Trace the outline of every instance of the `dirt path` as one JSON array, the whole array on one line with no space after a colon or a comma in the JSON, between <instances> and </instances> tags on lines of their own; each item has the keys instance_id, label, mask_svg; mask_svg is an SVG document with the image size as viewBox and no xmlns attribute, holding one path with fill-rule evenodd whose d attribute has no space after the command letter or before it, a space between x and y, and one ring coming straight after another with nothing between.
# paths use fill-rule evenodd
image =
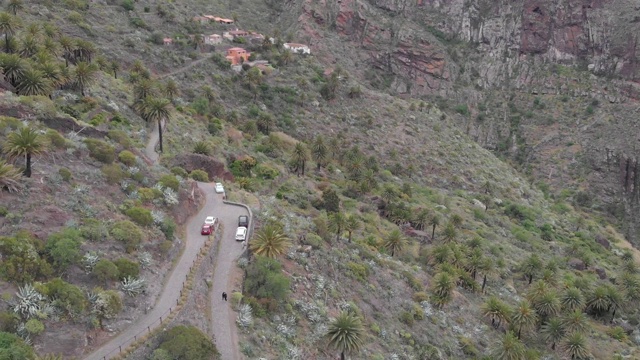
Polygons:
<instances>
[{"instance_id":1,"label":"dirt path","mask_svg":"<svg viewBox=\"0 0 640 360\"><path fill-rule=\"evenodd\" d=\"M216 216L223 225L220 229L224 231L217 256L213 279L212 292L212 306L214 337L216 345L222 356L222 360L241 360L240 353L238 348L237 331L235 323L235 315L229 302L221 301L221 295L223 291L231 294L233 290L230 283L236 265L235 260L243 253L242 244L234 240L238 215L248 215L246 209L240 206L224 204L222 200L222 194L216 194L212 183L197 183L205 194L205 204L196 215L191 217L185 226L186 236L185 248L180 258L168 278L154 308L142 317L93 352L84 357L85 360L96 360L109 359L119 354L120 348L124 349L134 341L134 336L162 325L158 320L162 316L166 317L170 309L175 307L180 296L180 291L190 269L206 239L200 232L201 225L206 216ZM145 149L145 154L156 164L159 155L155 152L155 144L158 140L157 126L154 131L150 134L148 143Z\"/></svg>"},{"instance_id":2,"label":"dirt path","mask_svg":"<svg viewBox=\"0 0 640 360\"><path fill-rule=\"evenodd\" d=\"M159 140L159 133L157 123L151 126L151 132L149 135L145 148L144 153L147 158L154 164L158 163L159 156L158 152L156 152L155 148ZM165 126L165 123L163 120L162 124L163 130Z\"/></svg>"},{"instance_id":3,"label":"dirt path","mask_svg":"<svg viewBox=\"0 0 640 360\"><path fill-rule=\"evenodd\" d=\"M196 60L186 65L168 73L163 74L156 77L159 79L161 79L181 73L205 61L211 58L212 57L208 56L201 59Z\"/></svg>"}]
</instances>

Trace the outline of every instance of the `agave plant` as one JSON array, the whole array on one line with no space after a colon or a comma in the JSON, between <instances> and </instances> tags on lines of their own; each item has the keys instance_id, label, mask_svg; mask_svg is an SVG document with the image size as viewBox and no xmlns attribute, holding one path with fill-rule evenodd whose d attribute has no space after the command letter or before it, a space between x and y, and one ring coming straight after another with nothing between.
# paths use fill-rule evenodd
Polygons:
<instances>
[{"instance_id":1,"label":"agave plant","mask_svg":"<svg viewBox=\"0 0 640 360\"><path fill-rule=\"evenodd\" d=\"M242 304L239 309L239 312L236 320L237 324L243 328L248 328L253 323L253 319L252 310L251 306L247 304Z\"/></svg>"},{"instance_id":2,"label":"agave plant","mask_svg":"<svg viewBox=\"0 0 640 360\"><path fill-rule=\"evenodd\" d=\"M41 294L30 284L26 284L25 286L19 288L19 291L16 293L17 299L13 306L13 311L23 317L27 319L38 315L41 311L42 302L45 300L45 297Z\"/></svg>"},{"instance_id":3,"label":"agave plant","mask_svg":"<svg viewBox=\"0 0 640 360\"><path fill-rule=\"evenodd\" d=\"M163 190L164 200L167 205L173 205L178 204L179 200L178 199L178 195L173 189L169 188L166 188Z\"/></svg>"},{"instance_id":4,"label":"agave plant","mask_svg":"<svg viewBox=\"0 0 640 360\"><path fill-rule=\"evenodd\" d=\"M151 213L153 220L154 224L159 225L163 222L165 218L165 214L161 211L157 210L152 210Z\"/></svg>"},{"instance_id":5,"label":"agave plant","mask_svg":"<svg viewBox=\"0 0 640 360\"><path fill-rule=\"evenodd\" d=\"M152 255L148 252L140 252L138 256L139 263L142 268L145 269L151 266L151 265L153 261Z\"/></svg>"},{"instance_id":6,"label":"agave plant","mask_svg":"<svg viewBox=\"0 0 640 360\"><path fill-rule=\"evenodd\" d=\"M146 286L145 280L142 278L134 278L128 275L121 283L121 288L128 296L134 297L138 295L143 292Z\"/></svg>"},{"instance_id":7,"label":"agave plant","mask_svg":"<svg viewBox=\"0 0 640 360\"><path fill-rule=\"evenodd\" d=\"M99 256L94 252L88 252L83 256L82 263L84 264L85 272L89 273L93 270L99 259Z\"/></svg>"}]
</instances>

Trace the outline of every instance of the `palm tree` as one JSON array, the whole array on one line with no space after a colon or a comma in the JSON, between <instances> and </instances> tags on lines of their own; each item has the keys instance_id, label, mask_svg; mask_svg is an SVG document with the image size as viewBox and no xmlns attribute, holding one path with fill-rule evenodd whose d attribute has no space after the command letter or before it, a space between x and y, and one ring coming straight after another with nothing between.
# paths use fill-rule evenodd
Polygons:
<instances>
[{"instance_id":1,"label":"palm tree","mask_svg":"<svg viewBox=\"0 0 640 360\"><path fill-rule=\"evenodd\" d=\"M5 37L5 50L7 53L11 52L10 40L14 35L19 25L18 19L14 16L8 13L4 12L0 12L0 33L3 33Z\"/></svg>"},{"instance_id":2,"label":"palm tree","mask_svg":"<svg viewBox=\"0 0 640 360\"><path fill-rule=\"evenodd\" d=\"M590 296L587 302L587 308L590 312L595 314L600 315L608 311L611 305L609 300L607 287L602 285L597 287Z\"/></svg>"},{"instance_id":3,"label":"palm tree","mask_svg":"<svg viewBox=\"0 0 640 360\"><path fill-rule=\"evenodd\" d=\"M401 232L397 227L388 234L386 238L384 243L384 247L390 252L392 257L397 253L403 249L406 244L406 240Z\"/></svg>"},{"instance_id":4,"label":"palm tree","mask_svg":"<svg viewBox=\"0 0 640 360\"><path fill-rule=\"evenodd\" d=\"M21 58L16 54L0 54L0 67L6 78L13 86L17 86L17 85L22 79L26 70L25 60Z\"/></svg>"},{"instance_id":5,"label":"palm tree","mask_svg":"<svg viewBox=\"0 0 640 360\"><path fill-rule=\"evenodd\" d=\"M96 51L95 45L91 42L81 39L75 40L75 47L73 51L73 56L75 60L82 62L86 62L90 63L95 55Z\"/></svg>"},{"instance_id":6,"label":"palm tree","mask_svg":"<svg viewBox=\"0 0 640 360\"><path fill-rule=\"evenodd\" d=\"M35 55L39 50L39 46L38 41L36 37L32 35L26 35L22 40L20 46L19 55L24 58L29 58Z\"/></svg>"},{"instance_id":7,"label":"palm tree","mask_svg":"<svg viewBox=\"0 0 640 360\"><path fill-rule=\"evenodd\" d=\"M21 180L22 176L19 170L12 165L11 164L7 164L4 160L0 159L0 190L5 189L10 192L16 192L20 190L23 185Z\"/></svg>"},{"instance_id":8,"label":"palm tree","mask_svg":"<svg viewBox=\"0 0 640 360\"><path fill-rule=\"evenodd\" d=\"M250 250L257 255L274 258L284 253L290 247L291 243L289 237L284 232L281 226L274 224L268 224L259 230L250 244Z\"/></svg>"},{"instance_id":9,"label":"palm tree","mask_svg":"<svg viewBox=\"0 0 640 360\"><path fill-rule=\"evenodd\" d=\"M169 120L171 116L171 112L170 103L167 99L151 97L147 97L143 102L140 108L141 110L141 115L144 120L148 122L152 122L157 121L159 134L159 151L163 152L162 122Z\"/></svg>"},{"instance_id":10,"label":"palm tree","mask_svg":"<svg viewBox=\"0 0 640 360\"><path fill-rule=\"evenodd\" d=\"M511 324L514 330L518 329L517 330L517 336L520 340L522 330L526 331L525 332L534 328L537 322L537 316L535 311L527 300L522 300L514 310L511 317Z\"/></svg>"},{"instance_id":11,"label":"palm tree","mask_svg":"<svg viewBox=\"0 0 640 360\"><path fill-rule=\"evenodd\" d=\"M73 79L75 86L80 88L81 94L82 96L86 96L85 93L85 89L92 85L95 81L98 73L96 66L93 64L85 62L78 62L74 70L73 75Z\"/></svg>"},{"instance_id":12,"label":"palm tree","mask_svg":"<svg viewBox=\"0 0 640 360\"><path fill-rule=\"evenodd\" d=\"M65 60L65 66L69 66L69 60L72 60L73 55L74 43L72 39L66 36L61 36L59 39L60 46L62 49L62 55Z\"/></svg>"},{"instance_id":13,"label":"palm tree","mask_svg":"<svg viewBox=\"0 0 640 360\"><path fill-rule=\"evenodd\" d=\"M363 344L364 330L360 318L347 312L343 312L330 323L326 336L328 337L330 345L340 351L341 360L345 360L345 354L358 352Z\"/></svg>"},{"instance_id":14,"label":"palm tree","mask_svg":"<svg viewBox=\"0 0 640 360\"><path fill-rule=\"evenodd\" d=\"M455 280L453 276L449 273L444 271L437 273L433 280L433 284L431 288L432 296L432 300L437 307L442 307L451 301L452 297L453 290L455 286Z\"/></svg>"},{"instance_id":15,"label":"palm tree","mask_svg":"<svg viewBox=\"0 0 640 360\"><path fill-rule=\"evenodd\" d=\"M494 328L499 328L502 322L506 323L511 316L511 311L508 305L503 302L496 297L492 295L481 307L481 309L483 316L491 320L491 323Z\"/></svg>"},{"instance_id":16,"label":"palm tree","mask_svg":"<svg viewBox=\"0 0 640 360\"><path fill-rule=\"evenodd\" d=\"M292 156L292 162L294 166L294 171L299 175L304 175L305 169L305 164L309 157L307 149L303 142L298 142L295 146Z\"/></svg>"},{"instance_id":17,"label":"palm tree","mask_svg":"<svg viewBox=\"0 0 640 360\"><path fill-rule=\"evenodd\" d=\"M39 70L28 68L24 73L22 79L18 85L17 90L18 94L26 96L38 95L42 95L49 96L52 90L52 84L50 80L46 78L43 72Z\"/></svg>"},{"instance_id":18,"label":"palm tree","mask_svg":"<svg viewBox=\"0 0 640 360\"><path fill-rule=\"evenodd\" d=\"M203 42L204 44L204 39L202 35L200 34L194 34L192 38L192 43L194 46L194 50L198 49L199 46L202 46Z\"/></svg>"},{"instance_id":19,"label":"palm tree","mask_svg":"<svg viewBox=\"0 0 640 360\"><path fill-rule=\"evenodd\" d=\"M569 311L580 310L584 309L584 298L581 291L575 287L570 287L565 290L561 296L561 303L563 308Z\"/></svg>"},{"instance_id":20,"label":"palm tree","mask_svg":"<svg viewBox=\"0 0 640 360\"><path fill-rule=\"evenodd\" d=\"M358 219L355 215L351 214L351 215L347 216L345 224L345 230L347 231L348 235L348 241L351 242L352 238L352 233L356 231L360 228L361 225Z\"/></svg>"},{"instance_id":21,"label":"palm tree","mask_svg":"<svg viewBox=\"0 0 640 360\"><path fill-rule=\"evenodd\" d=\"M292 52L286 49L280 53L280 61L283 65L287 65L293 60L293 56Z\"/></svg>"},{"instance_id":22,"label":"palm tree","mask_svg":"<svg viewBox=\"0 0 640 360\"><path fill-rule=\"evenodd\" d=\"M517 336L512 332L508 331L492 352L492 359L497 360L525 360L526 349L525 346Z\"/></svg>"},{"instance_id":23,"label":"palm tree","mask_svg":"<svg viewBox=\"0 0 640 360\"><path fill-rule=\"evenodd\" d=\"M17 15L17 12L22 10L24 7L23 0L9 0L8 4L7 5L7 10L14 14L12 15Z\"/></svg>"},{"instance_id":24,"label":"palm tree","mask_svg":"<svg viewBox=\"0 0 640 360\"><path fill-rule=\"evenodd\" d=\"M579 332L585 332L589 327L588 320L585 314L580 310L575 310L565 316L562 320L563 329L568 333Z\"/></svg>"},{"instance_id":25,"label":"palm tree","mask_svg":"<svg viewBox=\"0 0 640 360\"><path fill-rule=\"evenodd\" d=\"M117 73L120 69L120 63L116 61L111 61L110 66L110 70L113 74L115 79L117 79Z\"/></svg>"},{"instance_id":26,"label":"palm tree","mask_svg":"<svg viewBox=\"0 0 640 360\"><path fill-rule=\"evenodd\" d=\"M438 215L434 213L430 218L429 221L429 225L433 226L432 227L432 241L435 241L435 231L437 226L440 225L440 219Z\"/></svg>"},{"instance_id":27,"label":"palm tree","mask_svg":"<svg viewBox=\"0 0 640 360\"><path fill-rule=\"evenodd\" d=\"M55 38L59 36L60 35L60 31L58 27L50 23L43 23L42 26L43 31L45 36L49 38Z\"/></svg>"},{"instance_id":28,"label":"palm tree","mask_svg":"<svg viewBox=\"0 0 640 360\"><path fill-rule=\"evenodd\" d=\"M543 263L537 255L538 254L534 254L527 258L521 266L523 274L528 278L528 284L532 283L534 277L538 275L541 271L543 267Z\"/></svg>"},{"instance_id":29,"label":"palm tree","mask_svg":"<svg viewBox=\"0 0 640 360\"><path fill-rule=\"evenodd\" d=\"M487 283L487 279L496 272L496 270L495 265L493 260L489 258L484 258L479 269L477 269L483 273L483 280L481 288L481 292L482 290L483 294Z\"/></svg>"},{"instance_id":30,"label":"palm tree","mask_svg":"<svg viewBox=\"0 0 640 360\"><path fill-rule=\"evenodd\" d=\"M262 83L263 79L263 75L260 69L253 67L246 72L246 82L252 92L254 92L254 100L256 99L258 94L257 89Z\"/></svg>"},{"instance_id":31,"label":"palm tree","mask_svg":"<svg viewBox=\"0 0 640 360\"><path fill-rule=\"evenodd\" d=\"M213 89L209 86L206 85L201 88L203 96L211 103L215 100L215 93Z\"/></svg>"},{"instance_id":32,"label":"palm tree","mask_svg":"<svg viewBox=\"0 0 640 360\"><path fill-rule=\"evenodd\" d=\"M444 229L442 234L444 242L447 243L452 242L456 239L457 235L457 232L455 227L453 223L452 222L448 222Z\"/></svg>"},{"instance_id":33,"label":"palm tree","mask_svg":"<svg viewBox=\"0 0 640 360\"><path fill-rule=\"evenodd\" d=\"M562 348L564 352L569 358L573 360L584 359L588 359L590 355L587 346L586 340L582 334L578 332L576 332L566 337L562 344Z\"/></svg>"},{"instance_id":34,"label":"palm tree","mask_svg":"<svg viewBox=\"0 0 640 360\"><path fill-rule=\"evenodd\" d=\"M483 267L484 263L484 258L481 249L473 249L468 256L465 264L464 265L465 268L475 282L477 276L477 272Z\"/></svg>"},{"instance_id":35,"label":"palm tree","mask_svg":"<svg viewBox=\"0 0 640 360\"><path fill-rule=\"evenodd\" d=\"M49 54L56 57L60 54L60 49L59 45L54 39L47 37L43 39L42 48L43 49Z\"/></svg>"},{"instance_id":36,"label":"palm tree","mask_svg":"<svg viewBox=\"0 0 640 360\"><path fill-rule=\"evenodd\" d=\"M166 83L163 90L164 90L164 94L169 100L174 101L172 100L180 94L180 92L176 82L174 80L170 79L166 82Z\"/></svg>"},{"instance_id":37,"label":"palm tree","mask_svg":"<svg viewBox=\"0 0 640 360\"><path fill-rule=\"evenodd\" d=\"M548 291L533 301L532 303L538 314L543 320L555 316L560 312L561 308L560 301L555 291Z\"/></svg>"},{"instance_id":38,"label":"palm tree","mask_svg":"<svg viewBox=\"0 0 640 360\"><path fill-rule=\"evenodd\" d=\"M460 228L464 220L463 219L460 215L456 214L453 214L449 220L450 224L451 222L455 228Z\"/></svg>"},{"instance_id":39,"label":"palm tree","mask_svg":"<svg viewBox=\"0 0 640 360\"><path fill-rule=\"evenodd\" d=\"M267 113L261 113L257 120L257 124L258 130L267 135L268 135L272 126L274 125L275 121L272 115Z\"/></svg>"},{"instance_id":40,"label":"palm tree","mask_svg":"<svg viewBox=\"0 0 640 360\"><path fill-rule=\"evenodd\" d=\"M23 128L8 135L7 139L4 145L4 150L11 159L21 156L25 157L26 165L23 175L30 178L32 173L31 164L32 156L44 153L46 149L45 143L39 134L33 129L29 127L23 127Z\"/></svg>"},{"instance_id":41,"label":"palm tree","mask_svg":"<svg viewBox=\"0 0 640 360\"><path fill-rule=\"evenodd\" d=\"M376 174L373 169L369 168L367 168L364 172L360 180L359 187L360 185L360 190L365 193L367 193L373 189L377 188L377 178Z\"/></svg>"},{"instance_id":42,"label":"palm tree","mask_svg":"<svg viewBox=\"0 0 640 360\"><path fill-rule=\"evenodd\" d=\"M208 143L204 141L198 141L194 144L193 153L198 154L207 155L207 157L210 153L210 149Z\"/></svg>"},{"instance_id":43,"label":"palm tree","mask_svg":"<svg viewBox=\"0 0 640 360\"><path fill-rule=\"evenodd\" d=\"M149 79L145 79L143 78L138 81L134 86L133 90L134 96L134 107L143 103L146 98L155 96L156 94L155 87L156 89L156 84L153 80Z\"/></svg>"},{"instance_id":44,"label":"palm tree","mask_svg":"<svg viewBox=\"0 0 640 360\"><path fill-rule=\"evenodd\" d=\"M607 285L607 298L609 302L609 307L607 308L607 312L612 311L612 316L611 320L615 319L616 311L621 308L623 301L623 297L621 292L617 289L611 285Z\"/></svg>"},{"instance_id":45,"label":"palm tree","mask_svg":"<svg viewBox=\"0 0 640 360\"><path fill-rule=\"evenodd\" d=\"M562 321L558 318L552 318L543 325L540 330L540 334L541 334L546 343L551 343L552 350L555 350L556 344L564 335L565 331L562 325Z\"/></svg>"},{"instance_id":46,"label":"palm tree","mask_svg":"<svg viewBox=\"0 0 640 360\"><path fill-rule=\"evenodd\" d=\"M328 225L329 231L336 233L336 241L338 241L347 224L346 217L342 213L338 211L329 215L328 220L329 221Z\"/></svg>"},{"instance_id":47,"label":"palm tree","mask_svg":"<svg viewBox=\"0 0 640 360\"><path fill-rule=\"evenodd\" d=\"M43 74L44 78L48 80L53 88L57 88L61 86L64 82L62 74L58 65L52 62L44 62L39 65L38 68Z\"/></svg>"},{"instance_id":48,"label":"palm tree","mask_svg":"<svg viewBox=\"0 0 640 360\"><path fill-rule=\"evenodd\" d=\"M412 220L412 224L415 229L418 230L425 230L426 228L429 224L429 219L431 215L429 210L427 209L420 209L420 211L417 211L414 216Z\"/></svg>"},{"instance_id":49,"label":"palm tree","mask_svg":"<svg viewBox=\"0 0 640 360\"><path fill-rule=\"evenodd\" d=\"M317 170L319 171L323 165L327 160L328 154L328 150L325 144L324 139L320 134L315 139L312 145L311 150L312 159L316 162L317 166Z\"/></svg>"}]
</instances>

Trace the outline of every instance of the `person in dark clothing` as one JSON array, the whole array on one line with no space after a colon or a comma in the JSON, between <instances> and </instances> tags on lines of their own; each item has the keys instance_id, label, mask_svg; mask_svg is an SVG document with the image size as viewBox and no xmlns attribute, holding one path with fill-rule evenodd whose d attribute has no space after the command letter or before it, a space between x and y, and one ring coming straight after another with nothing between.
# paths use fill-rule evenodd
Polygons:
<instances>
[{"instance_id":1,"label":"person in dark clothing","mask_svg":"<svg viewBox=\"0 0 640 360\"><path fill-rule=\"evenodd\" d=\"M224 292L222 294L222 299L225 301L227 301L227 294L228 293Z\"/></svg>"}]
</instances>

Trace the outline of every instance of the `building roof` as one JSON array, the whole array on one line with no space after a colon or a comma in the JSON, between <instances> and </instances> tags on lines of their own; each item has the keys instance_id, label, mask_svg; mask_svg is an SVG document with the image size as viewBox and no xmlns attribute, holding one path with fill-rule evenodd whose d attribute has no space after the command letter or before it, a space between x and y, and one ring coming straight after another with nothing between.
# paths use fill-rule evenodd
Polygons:
<instances>
[{"instance_id":1,"label":"building roof","mask_svg":"<svg viewBox=\"0 0 640 360\"><path fill-rule=\"evenodd\" d=\"M308 47L307 45L298 43L286 43L283 45L288 45L290 47Z\"/></svg>"},{"instance_id":2,"label":"building roof","mask_svg":"<svg viewBox=\"0 0 640 360\"><path fill-rule=\"evenodd\" d=\"M237 47L232 47L234 48L230 48L226 51L247 51L243 48Z\"/></svg>"}]
</instances>

